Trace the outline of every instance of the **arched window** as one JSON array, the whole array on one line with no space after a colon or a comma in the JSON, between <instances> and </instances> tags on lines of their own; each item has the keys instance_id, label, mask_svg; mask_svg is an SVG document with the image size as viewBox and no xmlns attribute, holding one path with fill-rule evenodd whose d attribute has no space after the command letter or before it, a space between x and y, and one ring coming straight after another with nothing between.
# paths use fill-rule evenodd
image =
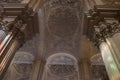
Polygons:
<instances>
[{"instance_id":1,"label":"arched window","mask_svg":"<svg viewBox=\"0 0 120 80\"><path fill-rule=\"evenodd\" d=\"M62 80L60 79L65 80L67 80L65 79L70 80L70 78L75 78L73 79L78 80L78 68L77 61L75 57L69 54L65 53L56 53L58 54L54 54L49 57L48 57L46 65L46 77L48 78L49 76L50 80L52 77L52 80ZM46 80L45 78L44 80Z\"/></svg>"}]
</instances>

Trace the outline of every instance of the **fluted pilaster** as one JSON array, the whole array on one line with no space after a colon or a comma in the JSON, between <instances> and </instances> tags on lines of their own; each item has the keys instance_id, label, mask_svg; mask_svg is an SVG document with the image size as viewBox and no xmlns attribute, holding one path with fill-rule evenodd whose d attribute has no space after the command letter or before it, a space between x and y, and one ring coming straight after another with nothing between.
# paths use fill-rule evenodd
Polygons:
<instances>
[{"instance_id":1,"label":"fluted pilaster","mask_svg":"<svg viewBox=\"0 0 120 80\"><path fill-rule=\"evenodd\" d=\"M20 46L22 43L24 39L23 38L24 35L23 34L18 28L13 28L13 29L9 31L5 37L5 38L3 37L5 36L1 37L5 39L2 40L4 41L1 41L0 48L0 79L2 79L4 74L9 66L10 63L12 59L13 58L16 51Z\"/></svg>"}]
</instances>

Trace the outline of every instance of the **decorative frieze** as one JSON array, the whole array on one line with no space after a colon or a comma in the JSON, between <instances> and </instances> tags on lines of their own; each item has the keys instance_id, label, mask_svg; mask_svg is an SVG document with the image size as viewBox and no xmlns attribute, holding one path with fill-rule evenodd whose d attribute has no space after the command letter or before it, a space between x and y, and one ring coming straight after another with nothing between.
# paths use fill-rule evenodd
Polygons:
<instances>
[{"instance_id":1,"label":"decorative frieze","mask_svg":"<svg viewBox=\"0 0 120 80\"><path fill-rule=\"evenodd\" d=\"M110 37L112 37L115 33L119 33L120 31L120 24L118 23L107 23L101 22L101 24L100 22L98 26L94 26L95 30L96 39L100 42L105 41L105 38Z\"/></svg>"}]
</instances>

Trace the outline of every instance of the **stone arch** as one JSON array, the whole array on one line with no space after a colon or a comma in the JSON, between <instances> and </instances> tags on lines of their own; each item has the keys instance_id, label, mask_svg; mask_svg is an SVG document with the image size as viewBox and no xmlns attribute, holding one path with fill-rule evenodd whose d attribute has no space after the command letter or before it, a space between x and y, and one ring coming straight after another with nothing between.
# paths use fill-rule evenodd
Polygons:
<instances>
[{"instance_id":1,"label":"stone arch","mask_svg":"<svg viewBox=\"0 0 120 80\"><path fill-rule=\"evenodd\" d=\"M46 64L52 63L50 62L53 61L57 58L61 57L61 58L65 57L71 59L74 63L74 64L78 65L76 64L78 63L76 58L72 55L67 53L58 53L54 54L48 57L47 59L47 63Z\"/></svg>"},{"instance_id":2,"label":"stone arch","mask_svg":"<svg viewBox=\"0 0 120 80\"><path fill-rule=\"evenodd\" d=\"M78 64L77 59L73 56L69 54L65 53L58 53L54 54L48 57L46 62L45 71L45 75L44 76L45 80L48 80L46 78L50 77L49 78L49 79L54 80L69 80L71 78L77 78L74 80L78 80Z\"/></svg>"}]
</instances>

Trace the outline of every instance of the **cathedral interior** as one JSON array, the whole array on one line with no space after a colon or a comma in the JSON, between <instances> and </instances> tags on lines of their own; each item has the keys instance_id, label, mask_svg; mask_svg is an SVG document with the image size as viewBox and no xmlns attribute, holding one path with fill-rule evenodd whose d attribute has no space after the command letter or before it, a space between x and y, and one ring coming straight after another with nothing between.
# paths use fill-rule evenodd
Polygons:
<instances>
[{"instance_id":1,"label":"cathedral interior","mask_svg":"<svg viewBox=\"0 0 120 80\"><path fill-rule=\"evenodd\" d=\"M0 0L0 80L120 80L120 0Z\"/></svg>"}]
</instances>

